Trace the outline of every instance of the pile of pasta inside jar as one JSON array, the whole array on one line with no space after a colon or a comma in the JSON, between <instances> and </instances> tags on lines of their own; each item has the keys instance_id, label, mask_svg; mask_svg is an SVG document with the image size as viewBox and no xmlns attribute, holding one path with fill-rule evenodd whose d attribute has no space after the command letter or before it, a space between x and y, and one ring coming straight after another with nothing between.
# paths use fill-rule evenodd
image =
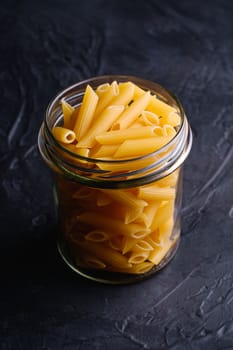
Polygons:
<instances>
[{"instance_id":1,"label":"pile of pasta inside jar","mask_svg":"<svg viewBox=\"0 0 233 350\"><path fill-rule=\"evenodd\" d=\"M98 188L67 180L62 176L57 175L57 188L61 223L64 237L73 260L77 266L89 270L104 271L128 274L144 274L159 266L177 242L179 237L179 229L174 233L175 202L180 172L178 168L167 176L156 181L137 186L122 188ZM85 165L85 157L95 160L87 167L99 171L109 171L113 174L125 174L126 181L129 163L116 162L133 158L138 160L133 164L150 163L152 158L142 158L147 154L151 154L167 145L175 136L180 128L181 120L180 114L177 108L166 103L150 92L143 89L130 81L122 82L103 83L95 89L87 85L80 105L74 108L64 99L60 100L63 116L63 123L53 127L52 133L57 142L72 153L84 157L76 160L76 164Z\"/></svg>"}]
</instances>

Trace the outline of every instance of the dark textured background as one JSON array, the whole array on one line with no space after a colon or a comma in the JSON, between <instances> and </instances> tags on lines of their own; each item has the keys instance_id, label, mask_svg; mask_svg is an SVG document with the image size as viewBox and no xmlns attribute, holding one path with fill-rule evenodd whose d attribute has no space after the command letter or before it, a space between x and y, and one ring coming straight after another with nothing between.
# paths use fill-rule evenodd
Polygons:
<instances>
[{"instance_id":1,"label":"dark textured background","mask_svg":"<svg viewBox=\"0 0 233 350\"><path fill-rule=\"evenodd\" d=\"M229 1L138 1L72 0L26 1L1 0L0 7L0 97L0 221L1 225L0 258L1 279L0 296L0 350L7 350L115 350L163 349L174 350L233 350L233 165L233 3ZM82 79L103 74L131 74L156 81L174 92L182 101L194 133L194 144L185 168L183 219L183 234L180 248L173 262L159 274L139 284L124 286L111 286L96 284L78 277L65 266L59 257L54 243L55 219L51 190L53 177L41 159L37 147L37 135L48 101L60 90Z\"/></svg>"}]
</instances>

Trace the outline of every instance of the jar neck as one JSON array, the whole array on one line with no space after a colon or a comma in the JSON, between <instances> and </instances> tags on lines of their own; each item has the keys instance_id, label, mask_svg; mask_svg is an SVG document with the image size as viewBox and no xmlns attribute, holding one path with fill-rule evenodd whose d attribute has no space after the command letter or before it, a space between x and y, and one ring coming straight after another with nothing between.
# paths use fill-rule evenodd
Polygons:
<instances>
[{"instance_id":1,"label":"jar neck","mask_svg":"<svg viewBox=\"0 0 233 350\"><path fill-rule=\"evenodd\" d=\"M181 116L181 126L171 141L163 147L152 153L135 158L111 160L96 159L82 156L72 152L56 141L51 132L54 126L62 123L62 115L60 102L65 96L69 103L76 107L81 103L83 97L84 89L77 90L78 84L60 93L53 102L49 105L45 120L40 129L38 142L40 151L44 159L51 169L57 173L73 181L85 184L92 187L109 188L123 188L134 187L152 182L160 179L168 175L181 166L188 155L190 151L192 143L192 133L182 107L179 102L175 97L171 97L178 108ZM141 86L147 81L141 80ZM165 93L170 96L168 92L164 89ZM127 80L133 80L131 76Z\"/></svg>"}]
</instances>

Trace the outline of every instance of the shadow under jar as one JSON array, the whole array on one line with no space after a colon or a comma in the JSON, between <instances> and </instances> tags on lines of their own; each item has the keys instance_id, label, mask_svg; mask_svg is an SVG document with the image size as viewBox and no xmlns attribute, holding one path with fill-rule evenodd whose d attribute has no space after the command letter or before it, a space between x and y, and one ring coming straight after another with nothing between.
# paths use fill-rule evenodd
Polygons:
<instances>
[{"instance_id":1,"label":"shadow under jar","mask_svg":"<svg viewBox=\"0 0 233 350\"><path fill-rule=\"evenodd\" d=\"M48 106L45 118L39 133L39 149L48 166L54 171L56 180L55 189L55 202L57 207L60 227L58 238L58 249L65 262L77 273L87 278L100 282L114 284L121 284L139 281L155 273L168 264L174 255L179 245L180 233L182 190L182 172L183 164L190 151L192 143L192 133L182 107L178 99L161 86L153 82L130 76L103 76L86 80L76 84L59 93ZM114 81L120 83L131 82L147 92L148 90L160 100L173 107L180 116L181 123L176 129L176 133L168 143L156 151L141 156L118 159L105 159L83 156L73 152L65 147L54 138L52 131L54 127L63 125L63 116L61 103L63 99L75 108L81 105L85 90L88 83L95 91L101 84L110 83Z\"/></svg>"}]
</instances>

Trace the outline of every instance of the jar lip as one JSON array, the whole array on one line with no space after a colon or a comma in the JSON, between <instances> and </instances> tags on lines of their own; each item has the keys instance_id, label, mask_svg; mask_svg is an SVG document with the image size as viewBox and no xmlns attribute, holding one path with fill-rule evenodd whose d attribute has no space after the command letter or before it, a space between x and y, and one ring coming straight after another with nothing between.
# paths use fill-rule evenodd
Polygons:
<instances>
[{"instance_id":1,"label":"jar lip","mask_svg":"<svg viewBox=\"0 0 233 350\"><path fill-rule=\"evenodd\" d=\"M45 125L46 131L49 135L50 140L63 152L77 159L85 161L92 163L96 163L121 164L133 162L140 160L146 159L150 157L159 155L165 151L176 142L177 139L179 139L180 135L183 131L185 126L185 114L182 105L177 97L167 89L158 83L135 76L123 75L103 75L89 78L74 84L59 92L50 102L46 110ZM57 101L61 101L63 96L71 90L91 83L96 81L103 80L103 83L106 83L106 80L112 81L116 80L121 81L130 81L138 85L145 86L145 89L149 85L154 85L154 88L159 88L165 91L175 102L179 110L181 118L181 123L176 133L172 139L166 144L157 150L146 154L141 156L119 159L111 159L93 158L77 154L69 150L57 141L53 135L49 126L47 118L49 117L50 113ZM84 87L81 92L84 93ZM155 95L157 93L154 91Z\"/></svg>"}]
</instances>

